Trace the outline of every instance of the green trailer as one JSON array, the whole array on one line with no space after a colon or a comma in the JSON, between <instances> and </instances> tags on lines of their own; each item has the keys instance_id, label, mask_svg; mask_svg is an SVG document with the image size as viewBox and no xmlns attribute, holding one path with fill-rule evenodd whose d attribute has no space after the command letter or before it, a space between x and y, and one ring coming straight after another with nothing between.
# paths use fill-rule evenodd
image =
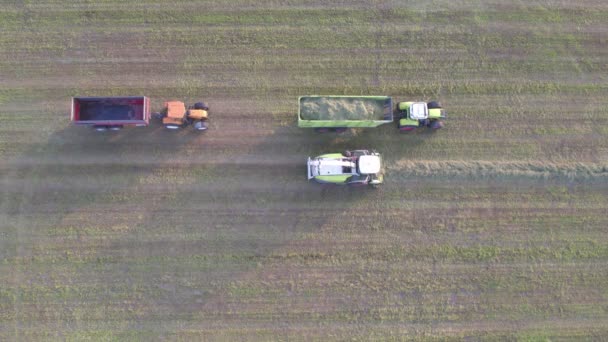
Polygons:
<instances>
[{"instance_id":1,"label":"green trailer","mask_svg":"<svg viewBox=\"0 0 608 342\"><path fill-rule=\"evenodd\" d=\"M310 95L299 97L298 126L308 128L314 128L320 131L342 131L348 128L355 128L376 127L380 125L393 122L393 109L392 98L387 96L354 96L332 95L326 96Z\"/></svg>"}]
</instances>

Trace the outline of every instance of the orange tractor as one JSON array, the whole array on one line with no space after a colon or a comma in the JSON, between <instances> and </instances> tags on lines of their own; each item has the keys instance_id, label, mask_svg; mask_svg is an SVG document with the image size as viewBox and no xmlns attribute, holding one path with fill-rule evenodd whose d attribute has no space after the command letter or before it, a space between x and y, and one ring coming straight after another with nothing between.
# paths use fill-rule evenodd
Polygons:
<instances>
[{"instance_id":1,"label":"orange tractor","mask_svg":"<svg viewBox=\"0 0 608 342\"><path fill-rule=\"evenodd\" d=\"M208 112L209 108L205 103L201 102L196 103L187 110L183 101L169 101L164 104L165 107L162 112L156 114L156 116L162 120L162 124L168 129L176 129L183 128L189 125L193 126L195 130L201 131L205 131L208 127L206 122L208 118Z\"/></svg>"}]
</instances>

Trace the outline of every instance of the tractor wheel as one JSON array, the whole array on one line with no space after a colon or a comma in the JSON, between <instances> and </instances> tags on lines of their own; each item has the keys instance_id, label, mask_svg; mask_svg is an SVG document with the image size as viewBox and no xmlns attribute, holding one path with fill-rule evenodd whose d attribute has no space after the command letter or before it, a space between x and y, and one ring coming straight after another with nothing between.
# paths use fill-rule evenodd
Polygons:
<instances>
[{"instance_id":1,"label":"tractor wheel","mask_svg":"<svg viewBox=\"0 0 608 342\"><path fill-rule=\"evenodd\" d=\"M432 101L427 103L427 108L429 109L442 108L440 103L436 101Z\"/></svg>"},{"instance_id":2,"label":"tractor wheel","mask_svg":"<svg viewBox=\"0 0 608 342\"><path fill-rule=\"evenodd\" d=\"M194 104L194 109L201 110L207 110L210 108L203 102L198 102Z\"/></svg>"},{"instance_id":3,"label":"tractor wheel","mask_svg":"<svg viewBox=\"0 0 608 342\"><path fill-rule=\"evenodd\" d=\"M193 126L195 130L201 131L205 131L208 128L205 122L201 121L196 121Z\"/></svg>"},{"instance_id":4,"label":"tractor wheel","mask_svg":"<svg viewBox=\"0 0 608 342\"><path fill-rule=\"evenodd\" d=\"M437 130L443 128L444 125L442 121L436 120L435 120L430 123L429 128L434 129L432 130Z\"/></svg>"}]
</instances>

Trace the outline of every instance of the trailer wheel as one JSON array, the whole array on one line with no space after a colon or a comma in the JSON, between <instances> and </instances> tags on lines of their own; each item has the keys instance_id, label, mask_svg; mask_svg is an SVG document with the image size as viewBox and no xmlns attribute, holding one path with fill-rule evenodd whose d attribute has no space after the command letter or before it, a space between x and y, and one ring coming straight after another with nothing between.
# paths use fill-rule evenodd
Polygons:
<instances>
[{"instance_id":1,"label":"trailer wheel","mask_svg":"<svg viewBox=\"0 0 608 342\"><path fill-rule=\"evenodd\" d=\"M165 125L165 129L166 128L170 130L176 130L180 128L180 126L171 124L169 125Z\"/></svg>"},{"instance_id":2,"label":"trailer wheel","mask_svg":"<svg viewBox=\"0 0 608 342\"><path fill-rule=\"evenodd\" d=\"M348 128L344 127L337 127L339 128L334 128L333 131L338 134L340 134L346 132Z\"/></svg>"},{"instance_id":3,"label":"trailer wheel","mask_svg":"<svg viewBox=\"0 0 608 342\"><path fill-rule=\"evenodd\" d=\"M330 131L330 129L328 128L316 128L314 129L316 133L326 133Z\"/></svg>"},{"instance_id":4,"label":"trailer wheel","mask_svg":"<svg viewBox=\"0 0 608 342\"><path fill-rule=\"evenodd\" d=\"M440 103L436 101L430 101L432 102L428 102L427 107L429 109L442 108Z\"/></svg>"},{"instance_id":5,"label":"trailer wheel","mask_svg":"<svg viewBox=\"0 0 608 342\"><path fill-rule=\"evenodd\" d=\"M108 130L107 126L93 126L93 129L97 131L98 132L104 132Z\"/></svg>"},{"instance_id":6,"label":"trailer wheel","mask_svg":"<svg viewBox=\"0 0 608 342\"><path fill-rule=\"evenodd\" d=\"M122 129L122 126L110 126L107 128L111 131L118 131Z\"/></svg>"}]
</instances>

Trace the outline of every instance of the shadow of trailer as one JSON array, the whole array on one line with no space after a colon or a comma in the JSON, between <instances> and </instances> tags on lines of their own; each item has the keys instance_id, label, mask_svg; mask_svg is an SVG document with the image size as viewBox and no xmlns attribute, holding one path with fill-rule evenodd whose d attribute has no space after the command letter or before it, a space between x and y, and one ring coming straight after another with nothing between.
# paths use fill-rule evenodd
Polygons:
<instances>
[{"instance_id":1,"label":"shadow of trailer","mask_svg":"<svg viewBox=\"0 0 608 342\"><path fill-rule=\"evenodd\" d=\"M125 126L148 126L150 118L150 101L148 97L144 96L124 96L120 97L75 97L72 99L71 120L78 125L87 125L91 126L98 131L115 130L119 130Z\"/></svg>"},{"instance_id":2,"label":"shadow of trailer","mask_svg":"<svg viewBox=\"0 0 608 342\"><path fill-rule=\"evenodd\" d=\"M345 131L349 128L357 128L376 127L384 124L393 122L393 105L392 98L387 96L354 96L332 95L323 96L317 95L299 96L298 126L305 128L313 128L318 132L336 132L340 133Z\"/></svg>"}]
</instances>

